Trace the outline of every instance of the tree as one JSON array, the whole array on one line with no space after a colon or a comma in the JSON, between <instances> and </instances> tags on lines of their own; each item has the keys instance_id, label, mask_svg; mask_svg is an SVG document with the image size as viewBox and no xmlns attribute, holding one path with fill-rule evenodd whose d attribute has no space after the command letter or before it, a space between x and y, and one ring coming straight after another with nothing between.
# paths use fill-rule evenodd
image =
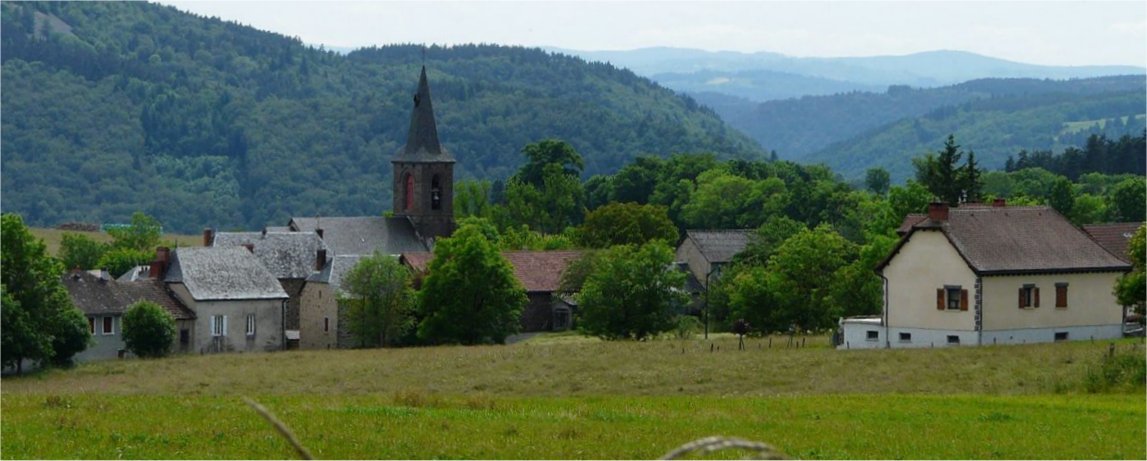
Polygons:
<instances>
[{"instance_id":1,"label":"tree","mask_svg":"<svg viewBox=\"0 0 1147 461\"><path fill-rule=\"evenodd\" d=\"M157 358L166 356L170 353L176 332L175 321L171 314L159 305L149 301L139 301L128 308L123 317L123 337L127 350L142 358Z\"/></svg>"},{"instance_id":2,"label":"tree","mask_svg":"<svg viewBox=\"0 0 1147 461\"><path fill-rule=\"evenodd\" d=\"M84 234L65 232L62 237L59 253L59 257L64 265L65 269L92 269L99 268L100 259L109 248L107 244L99 242Z\"/></svg>"},{"instance_id":3,"label":"tree","mask_svg":"<svg viewBox=\"0 0 1147 461\"><path fill-rule=\"evenodd\" d=\"M339 303L347 307L348 330L355 340L358 347L384 347L395 344L414 324L414 296L410 271L393 257L376 252L372 255L361 259L343 278L343 288L346 294L340 296Z\"/></svg>"},{"instance_id":4,"label":"tree","mask_svg":"<svg viewBox=\"0 0 1147 461\"><path fill-rule=\"evenodd\" d=\"M82 313L74 307L61 281L64 270L57 260L47 255L45 244L29 232L19 215L3 214L0 242L0 282L3 292L3 306L0 357L3 366L13 366L22 373L22 360L27 359L44 364L67 364L76 353L85 349L90 339L88 325Z\"/></svg>"},{"instance_id":5,"label":"tree","mask_svg":"<svg viewBox=\"0 0 1147 461\"><path fill-rule=\"evenodd\" d=\"M867 169L865 182L867 189L875 194L883 196L887 193L890 185L890 173L883 168L879 167Z\"/></svg>"},{"instance_id":6,"label":"tree","mask_svg":"<svg viewBox=\"0 0 1147 461\"><path fill-rule=\"evenodd\" d=\"M1144 222L1147 216L1147 184L1142 177L1132 177L1124 180L1115 185L1110 197L1108 209L1113 212L1115 220L1125 222Z\"/></svg>"},{"instance_id":7,"label":"tree","mask_svg":"<svg viewBox=\"0 0 1147 461\"><path fill-rule=\"evenodd\" d=\"M113 237L112 247L130 249L147 252L153 251L158 244L162 233L162 226L156 219L141 212L135 212L132 216L130 226L108 229L107 233Z\"/></svg>"},{"instance_id":8,"label":"tree","mask_svg":"<svg viewBox=\"0 0 1147 461\"><path fill-rule=\"evenodd\" d=\"M1048 204L1062 215L1066 217L1073 217L1073 210L1075 203L1075 195L1072 183L1066 178L1060 177L1053 183L1048 200ZM1074 224L1083 224L1078 222Z\"/></svg>"},{"instance_id":9,"label":"tree","mask_svg":"<svg viewBox=\"0 0 1147 461\"><path fill-rule=\"evenodd\" d=\"M771 217L757 229L756 234L749 242L743 251L733 257L736 263L763 267L779 246L786 240L807 227L803 224L783 215L777 215Z\"/></svg>"},{"instance_id":10,"label":"tree","mask_svg":"<svg viewBox=\"0 0 1147 461\"><path fill-rule=\"evenodd\" d=\"M134 248L119 248L113 247L104 253L99 260L96 267L103 269L107 269L112 276L117 278L137 266L145 264L152 260L154 253L149 251L133 249Z\"/></svg>"},{"instance_id":11,"label":"tree","mask_svg":"<svg viewBox=\"0 0 1147 461\"><path fill-rule=\"evenodd\" d=\"M429 343L459 343L464 344L503 343L506 337L518 331L521 312L527 301L525 290L514 276L512 266L498 251L496 245L476 226L464 222L452 236L437 242L419 297L420 312L423 318L418 328L418 338Z\"/></svg>"},{"instance_id":12,"label":"tree","mask_svg":"<svg viewBox=\"0 0 1147 461\"><path fill-rule=\"evenodd\" d=\"M929 153L922 157L917 157L912 160L916 170L916 180L927 188L937 199L950 204L978 201L983 188L983 181L981 177L981 172L974 158L974 152L969 152L967 163L963 167L958 164L964 153L954 139L954 135L950 134L945 142L944 148L936 155Z\"/></svg>"},{"instance_id":13,"label":"tree","mask_svg":"<svg viewBox=\"0 0 1147 461\"><path fill-rule=\"evenodd\" d=\"M1145 267L1147 267L1147 244L1145 244L1145 233L1147 226L1141 225L1129 241L1128 248L1128 255L1132 263L1132 271L1120 277L1117 281L1115 288L1115 293L1120 304L1126 306L1135 306L1141 314L1147 301L1147 277L1145 277Z\"/></svg>"},{"instance_id":14,"label":"tree","mask_svg":"<svg viewBox=\"0 0 1147 461\"><path fill-rule=\"evenodd\" d=\"M659 205L642 205L635 203L610 203L586 214L585 222L576 230L577 241L580 245L593 248L603 248L615 245L630 244L640 245L652 240L658 239L671 244L676 243L678 236L677 227L669 220L667 207Z\"/></svg>"},{"instance_id":15,"label":"tree","mask_svg":"<svg viewBox=\"0 0 1147 461\"><path fill-rule=\"evenodd\" d=\"M545 168L549 165L557 165L560 172L565 175L577 179L584 167L583 159L569 143L554 139L548 139L535 143L529 144L522 148L522 152L527 158L527 162L521 167L515 176L515 179L539 188L543 187Z\"/></svg>"},{"instance_id":16,"label":"tree","mask_svg":"<svg viewBox=\"0 0 1147 461\"><path fill-rule=\"evenodd\" d=\"M673 328L675 309L686 301L686 295L680 290L684 282L684 273L670 269L674 254L672 249L663 242L654 241L640 246L630 245L619 245L603 250L587 276L578 297L580 327L585 334L596 336L609 340L624 339L640 340Z\"/></svg>"},{"instance_id":17,"label":"tree","mask_svg":"<svg viewBox=\"0 0 1147 461\"><path fill-rule=\"evenodd\" d=\"M455 182L454 187L455 194L454 199L454 213L456 217L465 217L469 216L488 217L490 212L491 203L490 199L491 191L491 182L484 180L463 180Z\"/></svg>"},{"instance_id":18,"label":"tree","mask_svg":"<svg viewBox=\"0 0 1147 461\"><path fill-rule=\"evenodd\" d=\"M960 171L959 177L964 196L964 202L977 203L981 201L983 188L983 183L982 174L978 164L975 159L975 155L974 151L969 151L966 164Z\"/></svg>"},{"instance_id":19,"label":"tree","mask_svg":"<svg viewBox=\"0 0 1147 461\"><path fill-rule=\"evenodd\" d=\"M828 328L844 312L841 302L833 297L834 283L844 275L838 272L856 258L858 248L824 224L811 230L803 230L784 242L769 260L768 269L771 277L768 290L782 312L778 317L803 329Z\"/></svg>"}]
</instances>

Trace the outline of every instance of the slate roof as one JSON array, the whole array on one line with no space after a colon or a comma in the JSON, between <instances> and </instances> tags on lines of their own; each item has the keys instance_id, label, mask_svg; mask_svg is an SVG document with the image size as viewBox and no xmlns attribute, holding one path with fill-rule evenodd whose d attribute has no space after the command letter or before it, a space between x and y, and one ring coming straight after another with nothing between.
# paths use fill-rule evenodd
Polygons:
<instances>
[{"instance_id":1,"label":"slate roof","mask_svg":"<svg viewBox=\"0 0 1147 461\"><path fill-rule=\"evenodd\" d=\"M385 254L396 255L407 252L418 251L428 251L427 247L419 237L409 219L404 217L363 216L365 217L296 217L291 219L290 226L293 231L314 233L319 228L323 229L322 240L332 255L369 255L377 251Z\"/></svg>"},{"instance_id":2,"label":"slate roof","mask_svg":"<svg viewBox=\"0 0 1147 461\"><path fill-rule=\"evenodd\" d=\"M256 256L245 248L237 247L184 247L173 250L172 261L165 280L170 283L183 283L196 301L205 301L259 299L279 299L288 297L279 282L269 270L260 263Z\"/></svg>"},{"instance_id":3,"label":"slate roof","mask_svg":"<svg viewBox=\"0 0 1147 461\"><path fill-rule=\"evenodd\" d=\"M438 138L425 65L421 71L417 92L413 99L413 106L409 131L406 144L398 150L392 158L392 162L447 162L452 163L456 160L441 145Z\"/></svg>"},{"instance_id":4,"label":"slate roof","mask_svg":"<svg viewBox=\"0 0 1147 461\"><path fill-rule=\"evenodd\" d=\"M528 293L539 293L554 292L558 290L562 273L570 262L582 256L580 251L510 251L501 253L513 266L514 274ZM407 265L417 272L426 272L430 261L434 258L431 252L411 252L402 254L402 258Z\"/></svg>"},{"instance_id":5,"label":"slate roof","mask_svg":"<svg viewBox=\"0 0 1147 461\"><path fill-rule=\"evenodd\" d=\"M914 225L885 260L878 267L878 271L885 267L916 231L942 231L971 269L981 275L1000 275L1038 273L1127 271L1131 267L1110 253L1052 208L1042 207L962 207L949 209L949 218L941 223L925 219Z\"/></svg>"},{"instance_id":6,"label":"slate roof","mask_svg":"<svg viewBox=\"0 0 1147 461\"><path fill-rule=\"evenodd\" d=\"M1090 237L1115 256L1126 262L1130 262L1128 252L1129 240L1143 223L1130 222L1132 223L1115 223L1087 225L1081 227Z\"/></svg>"},{"instance_id":7,"label":"slate roof","mask_svg":"<svg viewBox=\"0 0 1147 461\"><path fill-rule=\"evenodd\" d=\"M902 236L908 233L914 225L919 223L928 217L928 214L911 213L906 215L902 223L896 231L898 235Z\"/></svg>"},{"instance_id":8,"label":"slate roof","mask_svg":"<svg viewBox=\"0 0 1147 461\"><path fill-rule=\"evenodd\" d=\"M342 292L341 283L342 279L348 271L352 268L362 259L369 255L340 255L328 258L328 262L321 271L313 274L307 278L307 282L325 283L335 287L338 292Z\"/></svg>"},{"instance_id":9,"label":"slate roof","mask_svg":"<svg viewBox=\"0 0 1147 461\"><path fill-rule=\"evenodd\" d=\"M62 281L76 307L88 315L121 315L132 305L140 301L150 301L159 305L169 312L176 320L195 319L195 314L167 292L162 282L154 279L145 279L133 281L122 281L106 278L84 271L73 271L62 276Z\"/></svg>"},{"instance_id":10,"label":"slate roof","mask_svg":"<svg viewBox=\"0 0 1147 461\"><path fill-rule=\"evenodd\" d=\"M711 263L725 263L731 261L736 254L744 250L755 234L756 229L717 229L713 230L686 230L686 238L694 242L705 259Z\"/></svg>"},{"instance_id":11,"label":"slate roof","mask_svg":"<svg viewBox=\"0 0 1147 461\"><path fill-rule=\"evenodd\" d=\"M317 254L319 250L324 250L328 248L315 232L270 232L220 232L215 234L213 246L218 247L252 245L256 257L277 279L305 279L316 271Z\"/></svg>"}]
</instances>

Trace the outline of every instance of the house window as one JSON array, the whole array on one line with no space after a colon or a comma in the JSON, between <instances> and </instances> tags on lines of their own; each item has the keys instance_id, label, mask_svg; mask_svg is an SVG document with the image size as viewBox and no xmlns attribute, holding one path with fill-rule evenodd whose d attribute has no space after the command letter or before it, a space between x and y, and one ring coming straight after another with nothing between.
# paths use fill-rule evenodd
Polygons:
<instances>
[{"instance_id":1,"label":"house window","mask_svg":"<svg viewBox=\"0 0 1147 461\"><path fill-rule=\"evenodd\" d=\"M1019 308L1037 308L1040 306L1039 297L1039 289L1033 284L1024 284L1019 290L1018 296Z\"/></svg>"},{"instance_id":2,"label":"house window","mask_svg":"<svg viewBox=\"0 0 1147 461\"><path fill-rule=\"evenodd\" d=\"M1054 340L1057 341L1067 341L1068 339L1068 332L1056 332L1054 335Z\"/></svg>"},{"instance_id":3,"label":"house window","mask_svg":"<svg viewBox=\"0 0 1147 461\"><path fill-rule=\"evenodd\" d=\"M874 330L868 330L866 333L866 340L871 341L876 341L880 338L879 337L878 331Z\"/></svg>"},{"instance_id":4,"label":"house window","mask_svg":"<svg viewBox=\"0 0 1147 461\"><path fill-rule=\"evenodd\" d=\"M88 317L89 325L89 333L92 335L96 334L95 333L95 321L94 317Z\"/></svg>"},{"instance_id":5,"label":"house window","mask_svg":"<svg viewBox=\"0 0 1147 461\"><path fill-rule=\"evenodd\" d=\"M227 316L223 315L216 315L211 317L211 328L212 336L227 336Z\"/></svg>"},{"instance_id":6,"label":"house window","mask_svg":"<svg viewBox=\"0 0 1147 461\"><path fill-rule=\"evenodd\" d=\"M323 331L325 332L329 332L329 317L324 317L324 322Z\"/></svg>"},{"instance_id":7,"label":"house window","mask_svg":"<svg viewBox=\"0 0 1147 461\"><path fill-rule=\"evenodd\" d=\"M899 333L899 340L902 342L911 342L911 333L904 332L900 332L902 333Z\"/></svg>"},{"instance_id":8,"label":"house window","mask_svg":"<svg viewBox=\"0 0 1147 461\"><path fill-rule=\"evenodd\" d=\"M102 335L114 335L114 318L109 316L106 317L103 317L102 326Z\"/></svg>"},{"instance_id":9,"label":"house window","mask_svg":"<svg viewBox=\"0 0 1147 461\"><path fill-rule=\"evenodd\" d=\"M247 336L255 336L255 331L256 319L255 314L248 314L246 318L246 327L245 331Z\"/></svg>"},{"instance_id":10,"label":"house window","mask_svg":"<svg viewBox=\"0 0 1147 461\"><path fill-rule=\"evenodd\" d=\"M947 344L956 344L956 345L960 344L960 340L959 336L955 335L948 335L947 338Z\"/></svg>"},{"instance_id":11,"label":"house window","mask_svg":"<svg viewBox=\"0 0 1147 461\"><path fill-rule=\"evenodd\" d=\"M1067 299L1067 295L1068 283L1056 283L1055 286L1056 294L1055 307L1060 308L1068 308Z\"/></svg>"},{"instance_id":12,"label":"house window","mask_svg":"<svg viewBox=\"0 0 1147 461\"><path fill-rule=\"evenodd\" d=\"M964 311L968 311L968 291L957 285L947 285L936 290L936 308L939 310Z\"/></svg>"},{"instance_id":13,"label":"house window","mask_svg":"<svg viewBox=\"0 0 1147 461\"><path fill-rule=\"evenodd\" d=\"M186 346L190 344L190 333L188 329L180 329L180 337L179 341L182 346Z\"/></svg>"}]
</instances>

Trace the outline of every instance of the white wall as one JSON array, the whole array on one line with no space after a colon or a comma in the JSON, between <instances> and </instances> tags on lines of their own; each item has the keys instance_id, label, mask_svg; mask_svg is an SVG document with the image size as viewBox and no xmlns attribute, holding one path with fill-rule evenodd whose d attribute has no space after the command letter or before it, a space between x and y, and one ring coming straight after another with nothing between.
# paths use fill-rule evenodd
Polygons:
<instances>
[{"instance_id":1,"label":"white wall","mask_svg":"<svg viewBox=\"0 0 1147 461\"><path fill-rule=\"evenodd\" d=\"M983 277L983 331L1060 327L1115 326L1117 331L1123 320L1123 311L1112 292L1119 273L1110 272L1106 273L1086 273L1010 276L995 276ZM1040 307L1019 308L1018 291L1026 284L1034 284L1040 291ZM1055 283L1067 283L1067 308L1057 308Z\"/></svg>"},{"instance_id":2,"label":"white wall","mask_svg":"<svg viewBox=\"0 0 1147 461\"><path fill-rule=\"evenodd\" d=\"M912 328L951 331L975 331L975 275L944 235L938 231L918 230L911 235L910 239L893 258L882 272L887 281L886 319L888 327ZM936 305L936 291L948 285L958 285L969 292L969 307L968 311L952 310L937 310Z\"/></svg>"}]
</instances>

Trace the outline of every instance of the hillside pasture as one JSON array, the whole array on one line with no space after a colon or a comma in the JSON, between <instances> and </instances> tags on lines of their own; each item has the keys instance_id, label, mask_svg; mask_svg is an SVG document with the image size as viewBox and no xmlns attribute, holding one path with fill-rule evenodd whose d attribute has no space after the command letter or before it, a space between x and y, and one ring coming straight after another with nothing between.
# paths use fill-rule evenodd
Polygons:
<instances>
[{"instance_id":1,"label":"hillside pasture","mask_svg":"<svg viewBox=\"0 0 1147 461\"><path fill-rule=\"evenodd\" d=\"M99 231L94 232L86 231L65 230L50 228L29 228L29 230L35 237L43 240L47 248L49 254L58 256L61 242L65 233L72 233L86 236L98 242L109 243L113 240L111 236L105 232ZM203 246L202 235L164 234L161 237L162 244L167 245L173 248L181 246Z\"/></svg>"},{"instance_id":2,"label":"hillside pasture","mask_svg":"<svg viewBox=\"0 0 1147 461\"><path fill-rule=\"evenodd\" d=\"M721 336L711 342L667 340L632 343L545 336L509 346L453 347L187 356L158 360L108 361L3 380L2 458L281 458L295 456L289 445L240 399L245 395L259 401L289 425L315 456L322 458L654 458L688 441L715 434L767 442L789 456L808 458L1009 458L1144 459L1145 400L1141 387L1108 394L1086 394L1087 379L1108 352L1108 343L1087 341L1041 345L902 350L835 351L820 337L807 339L805 348L786 347L788 338L750 339L746 351L737 351L735 337ZM1123 341L1115 346L1120 355L1144 354L1141 341ZM717 456L739 456L745 453L721 452Z\"/></svg>"}]
</instances>

